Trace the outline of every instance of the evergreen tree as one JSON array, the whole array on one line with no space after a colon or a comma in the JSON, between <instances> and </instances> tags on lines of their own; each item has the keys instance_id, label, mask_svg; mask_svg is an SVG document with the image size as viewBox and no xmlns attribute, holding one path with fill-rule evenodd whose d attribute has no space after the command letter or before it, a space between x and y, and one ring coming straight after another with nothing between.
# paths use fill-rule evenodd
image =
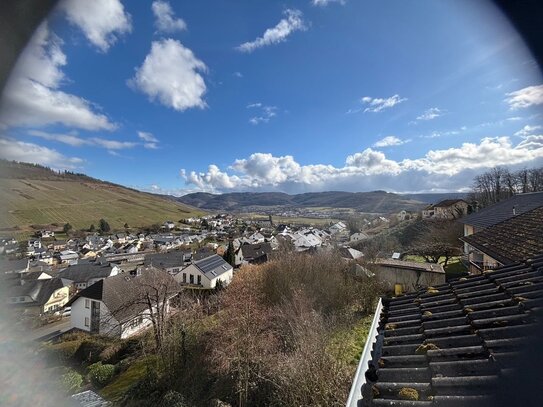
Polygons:
<instances>
[{"instance_id":1,"label":"evergreen tree","mask_svg":"<svg viewBox=\"0 0 543 407\"><path fill-rule=\"evenodd\" d=\"M227 249L223 257L226 262L228 262L233 268L235 265L235 251L234 246L232 241L230 241Z\"/></svg>"},{"instance_id":2,"label":"evergreen tree","mask_svg":"<svg viewBox=\"0 0 543 407\"><path fill-rule=\"evenodd\" d=\"M95 225L93 224L91 224L89 228L89 232L94 232L95 230Z\"/></svg>"},{"instance_id":3,"label":"evergreen tree","mask_svg":"<svg viewBox=\"0 0 543 407\"><path fill-rule=\"evenodd\" d=\"M110 231L111 230L110 226L106 220L102 218L99 222L99 230L106 233Z\"/></svg>"},{"instance_id":4,"label":"evergreen tree","mask_svg":"<svg viewBox=\"0 0 543 407\"><path fill-rule=\"evenodd\" d=\"M66 234L68 234L73 228L71 224L70 223L66 223L63 227L63 232Z\"/></svg>"}]
</instances>

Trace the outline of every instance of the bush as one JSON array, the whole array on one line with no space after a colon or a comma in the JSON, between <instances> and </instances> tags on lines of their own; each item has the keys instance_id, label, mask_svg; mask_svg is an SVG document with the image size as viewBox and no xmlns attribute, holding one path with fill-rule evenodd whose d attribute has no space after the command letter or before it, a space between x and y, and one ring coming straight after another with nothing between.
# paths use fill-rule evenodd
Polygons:
<instances>
[{"instance_id":1,"label":"bush","mask_svg":"<svg viewBox=\"0 0 543 407\"><path fill-rule=\"evenodd\" d=\"M67 342L63 342L56 344L50 346L49 350L52 355L56 360L62 364L68 363L73 359L81 344L81 341L71 341Z\"/></svg>"},{"instance_id":2,"label":"bush","mask_svg":"<svg viewBox=\"0 0 543 407\"><path fill-rule=\"evenodd\" d=\"M102 387L106 385L113 377L115 373L115 366L110 364L102 364L102 362L98 362L93 364L88 367L88 372L90 380L94 385L98 387Z\"/></svg>"},{"instance_id":3,"label":"bush","mask_svg":"<svg viewBox=\"0 0 543 407\"><path fill-rule=\"evenodd\" d=\"M71 369L67 369L66 373L62 374L60 377L60 385L63 390L68 394L72 394L78 391L81 386L83 382L83 378L81 374Z\"/></svg>"},{"instance_id":4,"label":"bush","mask_svg":"<svg viewBox=\"0 0 543 407\"><path fill-rule=\"evenodd\" d=\"M108 344L103 341L99 339L90 338L82 342L74 356L77 359L82 362L96 363L96 362L100 361L100 356L103 351L107 348Z\"/></svg>"}]
</instances>

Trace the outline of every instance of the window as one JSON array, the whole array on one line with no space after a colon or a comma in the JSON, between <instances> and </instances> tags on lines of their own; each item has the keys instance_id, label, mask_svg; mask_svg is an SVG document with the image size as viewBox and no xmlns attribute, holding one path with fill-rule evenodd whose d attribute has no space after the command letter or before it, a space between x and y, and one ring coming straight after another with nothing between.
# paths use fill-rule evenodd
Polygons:
<instances>
[{"instance_id":1,"label":"window","mask_svg":"<svg viewBox=\"0 0 543 407\"><path fill-rule=\"evenodd\" d=\"M19 297L19 301L24 302L25 301L25 297Z\"/></svg>"},{"instance_id":2,"label":"window","mask_svg":"<svg viewBox=\"0 0 543 407\"><path fill-rule=\"evenodd\" d=\"M90 301L89 299L85 299L85 308L88 308L86 309L90 308Z\"/></svg>"},{"instance_id":3,"label":"window","mask_svg":"<svg viewBox=\"0 0 543 407\"><path fill-rule=\"evenodd\" d=\"M89 318L90 317L85 317L85 321L84 323L86 327L89 327L89 321L90 323Z\"/></svg>"},{"instance_id":4,"label":"window","mask_svg":"<svg viewBox=\"0 0 543 407\"><path fill-rule=\"evenodd\" d=\"M191 273L189 276L190 284L194 284L194 277Z\"/></svg>"},{"instance_id":5,"label":"window","mask_svg":"<svg viewBox=\"0 0 543 407\"><path fill-rule=\"evenodd\" d=\"M182 279L183 283L186 283L186 273L183 273L183 281Z\"/></svg>"},{"instance_id":6,"label":"window","mask_svg":"<svg viewBox=\"0 0 543 407\"><path fill-rule=\"evenodd\" d=\"M201 285L201 277L199 274L197 277L197 284L200 285Z\"/></svg>"}]
</instances>

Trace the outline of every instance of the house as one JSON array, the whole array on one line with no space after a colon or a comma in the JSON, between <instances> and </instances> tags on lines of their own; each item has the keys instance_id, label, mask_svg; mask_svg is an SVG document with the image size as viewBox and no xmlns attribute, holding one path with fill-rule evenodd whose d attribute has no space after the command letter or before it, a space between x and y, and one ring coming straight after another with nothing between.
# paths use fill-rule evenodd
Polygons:
<instances>
[{"instance_id":1,"label":"house","mask_svg":"<svg viewBox=\"0 0 543 407\"><path fill-rule=\"evenodd\" d=\"M464 225L464 236L468 236L496 224L537 208L543 206L543 192L538 192L534 193L527 193L515 195L507 199L491 205L458 220L458 221ZM464 248L465 254L468 255L469 247L465 243Z\"/></svg>"},{"instance_id":2,"label":"house","mask_svg":"<svg viewBox=\"0 0 543 407\"><path fill-rule=\"evenodd\" d=\"M173 230L175 227L175 223L172 221L167 221L163 223L163 228L167 230Z\"/></svg>"},{"instance_id":3,"label":"house","mask_svg":"<svg viewBox=\"0 0 543 407\"><path fill-rule=\"evenodd\" d=\"M354 243L357 242L368 239L369 237L366 233L362 232L359 232L352 234L349 239L349 241Z\"/></svg>"},{"instance_id":4,"label":"house","mask_svg":"<svg viewBox=\"0 0 543 407\"><path fill-rule=\"evenodd\" d=\"M390 259L378 259L372 264L367 266L375 275L377 279L383 283L390 290L396 290L401 287L401 292L408 292L421 287L433 286L445 283L445 272L441 264L437 264L398 260L389 258Z\"/></svg>"},{"instance_id":5,"label":"house","mask_svg":"<svg viewBox=\"0 0 543 407\"><path fill-rule=\"evenodd\" d=\"M541 206L485 228L478 232L460 238L467 246L470 274L479 274L487 270L496 268L503 265L508 265L528 259L543 251L543 206Z\"/></svg>"},{"instance_id":6,"label":"house","mask_svg":"<svg viewBox=\"0 0 543 407\"><path fill-rule=\"evenodd\" d=\"M69 288L65 286L59 278L52 278L45 273L40 272L36 272L24 277L30 277L21 280L21 284L13 286L7 289L7 301L10 306L27 314L38 316L58 310L68 302L69 296Z\"/></svg>"},{"instance_id":7,"label":"house","mask_svg":"<svg viewBox=\"0 0 543 407\"><path fill-rule=\"evenodd\" d=\"M422 212L422 218L425 219L429 218L448 219L455 219L460 218L468 213L469 204L465 200L461 199L449 199L438 202L440 203L427 206Z\"/></svg>"},{"instance_id":8,"label":"house","mask_svg":"<svg viewBox=\"0 0 543 407\"><path fill-rule=\"evenodd\" d=\"M28 271L29 267L29 259L27 258L16 260L8 260L0 259L0 273L19 273Z\"/></svg>"},{"instance_id":9,"label":"house","mask_svg":"<svg viewBox=\"0 0 543 407\"><path fill-rule=\"evenodd\" d=\"M153 321L162 310L168 315L170 309L169 302L179 291L179 286L169 274L155 268L141 269L135 276L121 274L101 280L78 293L66 304L71 307L71 314L70 319L71 327L95 334L106 335L123 339L138 333L152 325Z\"/></svg>"},{"instance_id":10,"label":"house","mask_svg":"<svg viewBox=\"0 0 543 407\"><path fill-rule=\"evenodd\" d=\"M540 378L536 374L541 358L539 347L541 328L538 323L538 310L543 300L543 291L540 285L543 278L543 256L539 255L530 261L509 266L478 276L471 276L409 293L403 296L382 298L376 309L370 331L357 368L346 407L369 406L473 406L520 405L514 397L526 394L527 400L534 396L533 383Z\"/></svg>"},{"instance_id":11,"label":"house","mask_svg":"<svg viewBox=\"0 0 543 407\"><path fill-rule=\"evenodd\" d=\"M51 238L55 236L55 232L54 231L46 230L42 230L38 232L37 231L37 236L41 237L42 238Z\"/></svg>"},{"instance_id":12,"label":"house","mask_svg":"<svg viewBox=\"0 0 543 407\"><path fill-rule=\"evenodd\" d=\"M209 289L214 289L220 281L223 286L227 286L232 281L233 275L233 267L218 255L214 254L201 260L195 261L191 265L184 269L174 277L177 282L182 285L188 286L192 288Z\"/></svg>"},{"instance_id":13,"label":"house","mask_svg":"<svg viewBox=\"0 0 543 407\"><path fill-rule=\"evenodd\" d=\"M103 279L117 275L120 271L117 265L114 265L110 263L90 262L86 262L70 266L67 268L60 271L58 277L62 279L64 285L72 286L77 290L81 290L86 288Z\"/></svg>"},{"instance_id":14,"label":"house","mask_svg":"<svg viewBox=\"0 0 543 407\"><path fill-rule=\"evenodd\" d=\"M357 250L350 247L341 247L339 250L340 255L343 259L350 260L356 260L362 257L363 257L363 253Z\"/></svg>"},{"instance_id":15,"label":"house","mask_svg":"<svg viewBox=\"0 0 543 407\"><path fill-rule=\"evenodd\" d=\"M60 264L64 264L73 265L77 264L79 260L79 256L77 252L70 250L64 250L54 255L59 263Z\"/></svg>"},{"instance_id":16,"label":"house","mask_svg":"<svg viewBox=\"0 0 543 407\"><path fill-rule=\"evenodd\" d=\"M259 243L257 244L243 244L240 248L242 263L257 264L263 263L269 260L269 258L272 252L272 247L270 243Z\"/></svg>"},{"instance_id":17,"label":"house","mask_svg":"<svg viewBox=\"0 0 543 407\"><path fill-rule=\"evenodd\" d=\"M343 222L340 221L329 227L329 230L330 234L334 235L335 234L340 233L346 230L347 228L346 224Z\"/></svg>"},{"instance_id":18,"label":"house","mask_svg":"<svg viewBox=\"0 0 543 407\"><path fill-rule=\"evenodd\" d=\"M192 258L192 253L189 249L189 251L173 251L162 253L146 254L144 262L144 265L154 267L166 271L172 275L175 275L188 265Z\"/></svg>"}]
</instances>

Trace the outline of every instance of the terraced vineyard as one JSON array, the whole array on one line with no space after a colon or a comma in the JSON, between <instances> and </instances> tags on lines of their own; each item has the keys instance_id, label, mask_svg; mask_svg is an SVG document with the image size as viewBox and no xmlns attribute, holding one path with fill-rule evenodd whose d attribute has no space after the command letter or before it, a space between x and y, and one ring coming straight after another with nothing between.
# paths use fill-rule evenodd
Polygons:
<instances>
[{"instance_id":1,"label":"terraced vineyard","mask_svg":"<svg viewBox=\"0 0 543 407\"><path fill-rule=\"evenodd\" d=\"M201 215L204 211L154 195L84 177L73 176L67 179L52 176L51 179L35 179L10 177L3 171L0 180L0 233L4 233L16 227L19 233L31 230L31 225L49 225L70 223L76 229L87 228L92 224L98 226L99 219L105 218L113 229L122 229L126 222L132 227L140 227L171 220L176 222L183 218ZM45 178L41 175L34 178Z\"/></svg>"}]
</instances>

